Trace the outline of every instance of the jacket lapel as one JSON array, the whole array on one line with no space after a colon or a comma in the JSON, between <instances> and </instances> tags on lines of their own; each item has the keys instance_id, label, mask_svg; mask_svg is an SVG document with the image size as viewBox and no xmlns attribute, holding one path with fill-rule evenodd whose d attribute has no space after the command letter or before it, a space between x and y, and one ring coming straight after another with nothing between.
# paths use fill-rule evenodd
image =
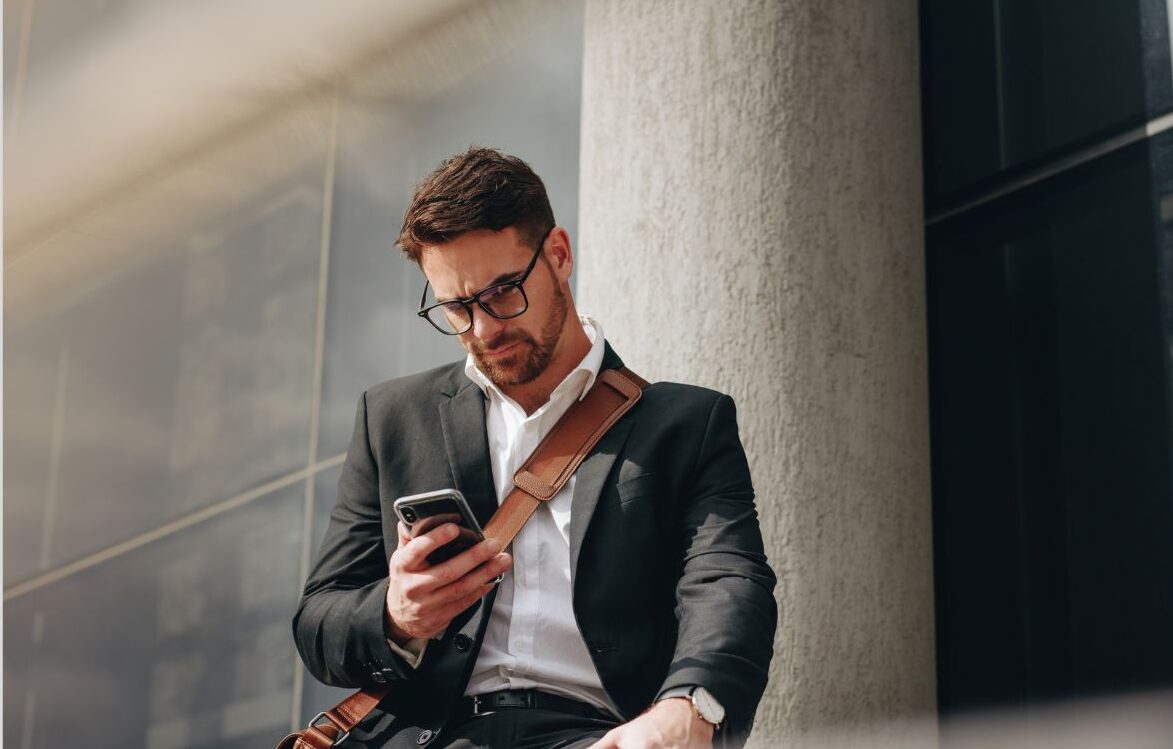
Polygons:
<instances>
[{"instance_id":1,"label":"jacket lapel","mask_svg":"<svg viewBox=\"0 0 1173 749\"><path fill-rule=\"evenodd\" d=\"M628 413L607 432L575 472L575 483L572 501L569 535L572 586L576 574L579 556L584 539L607 479L618 455L626 441L634 422L632 413ZM606 341L601 369L618 369L624 366L622 361Z\"/></svg>"},{"instance_id":2,"label":"jacket lapel","mask_svg":"<svg viewBox=\"0 0 1173 749\"><path fill-rule=\"evenodd\" d=\"M488 448L484 393L470 381L466 380L448 397L443 397L439 406L440 418L445 444L456 488L464 494L477 520L484 526L498 507Z\"/></svg>"},{"instance_id":3,"label":"jacket lapel","mask_svg":"<svg viewBox=\"0 0 1173 749\"><path fill-rule=\"evenodd\" d=\"M572 501L569 536L572 587L575 581L579 555L589 526L607 479L619 453L622 449L632 428L634 421L631 412L622 418L606 433L593 450L584 460L575 473L575 483Z\"/></svg>"}]
</instances>

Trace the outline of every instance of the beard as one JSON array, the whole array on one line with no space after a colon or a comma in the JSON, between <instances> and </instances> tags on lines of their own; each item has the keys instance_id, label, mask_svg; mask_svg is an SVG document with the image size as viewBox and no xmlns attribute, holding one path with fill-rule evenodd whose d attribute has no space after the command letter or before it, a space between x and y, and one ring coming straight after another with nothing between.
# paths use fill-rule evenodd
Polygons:
<instances>
[{"instance_id":1,"label":"beard","mask_svg":"<svg viewBox=\"0 0 1173 749\"><path fill-rule=\"evenodd\" d=\"M531 382L544 372L554 357L567 318L568 308L566 297L559 286L555 284L553 302L549 315L540 332L540 338L536 339L528 332L519 330L509 331L484 344L476 346L470 351L478 369L499 387L521 385ZM499 348L512 343L519 343L517 350L504 357L491 361L485 357L484 351Z\"/></svg>"}]
</instances>

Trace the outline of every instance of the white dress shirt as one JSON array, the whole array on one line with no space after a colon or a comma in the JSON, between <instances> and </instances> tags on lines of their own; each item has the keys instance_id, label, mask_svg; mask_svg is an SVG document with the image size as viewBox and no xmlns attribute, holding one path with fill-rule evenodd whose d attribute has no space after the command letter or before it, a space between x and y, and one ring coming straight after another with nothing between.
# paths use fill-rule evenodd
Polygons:
<instances>
[{"instance_id":1,"label":"white dress shirt","mask_svg":"<svg viewBox=\"0 0 1173 749\"><path fill-rule=\"evenodd\" d=\"M512 542L513 566L499 586L482 645L465 694L473 695L508 689L538 689L587 702L618 715L604 689L574 617L572 602L569 532L575 477L571 477L556 496L541 504ZM604 353L604 337L600 325L589 317L579 316L592 347L584 358L553 391L548 401L530 415L477 369L470 355L464 371L486 394L488 444L498 504L502 503L513 486L513 476L563 414L589 391L599 373Z\"/></svg>"}]
</instances>

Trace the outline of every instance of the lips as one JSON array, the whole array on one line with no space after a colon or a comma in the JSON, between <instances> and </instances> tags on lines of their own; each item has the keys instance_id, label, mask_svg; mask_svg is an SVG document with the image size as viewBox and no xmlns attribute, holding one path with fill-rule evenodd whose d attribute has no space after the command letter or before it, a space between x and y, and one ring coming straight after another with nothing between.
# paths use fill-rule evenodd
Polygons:
<instances>
[{"instance_id":1,"label":"lips","mask_svg":"<svg viewBox=\"0 0 1173 749\"><path fill-rule=\"evenodd\" d=\"M514 341L516 342L509 343L501 347L484 351L483 355L491 357L499 357L513 350L521 341Z\"/></svg>"}]
</instances>

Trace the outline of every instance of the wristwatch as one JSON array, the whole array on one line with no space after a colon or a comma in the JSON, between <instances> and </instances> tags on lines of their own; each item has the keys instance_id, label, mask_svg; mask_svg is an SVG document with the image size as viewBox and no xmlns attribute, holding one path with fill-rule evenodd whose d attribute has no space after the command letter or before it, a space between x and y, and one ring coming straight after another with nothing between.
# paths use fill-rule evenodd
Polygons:
<instances>
[{"instance_id":1,"label":"wristwatch","mask_svg":"<svg viewBox=\"0 0 1173 749\"><path fill-rule=\"evenodd\" d=\"M683 686L670 689L661 694L656 703L670 698L687 697L692 703L694 710L701 719L714 726L714 730L719 730L725 718L725 711L722 705L708 690L701 686Z\"/></svg>"}]
</instances>

